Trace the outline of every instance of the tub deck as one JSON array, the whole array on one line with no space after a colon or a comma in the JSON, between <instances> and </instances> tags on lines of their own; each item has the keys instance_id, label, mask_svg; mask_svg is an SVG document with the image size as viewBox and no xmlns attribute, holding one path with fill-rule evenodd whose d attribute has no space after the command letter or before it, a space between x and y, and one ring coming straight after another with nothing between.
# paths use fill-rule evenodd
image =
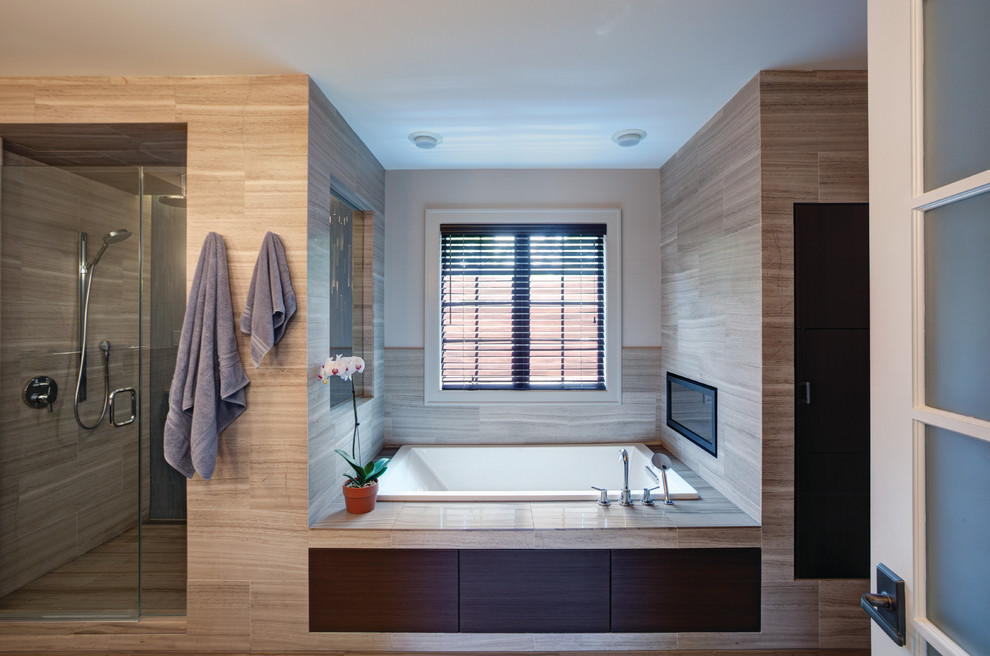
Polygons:
<instances>
[{"instance_id":1,"label":"tub deck","mask_svg":"<svg viewBox=\"0 0 990 656\"><path fill-rule=\"evenodd\" d=\"M747 515L681 462L671 456L675 469L698 493L699 499L677 501L671 506L664 505L623 507L615 503L605 508L592 501L456 502L378 502L375 510L365 515L350 515L344 508L342 498L338 498L326 514L311 526L309 547L418 548L503 548L522 549L545 548L684 548L730 546L761 546L761 530L758 522Z\"/></svg>"}]
</instances>

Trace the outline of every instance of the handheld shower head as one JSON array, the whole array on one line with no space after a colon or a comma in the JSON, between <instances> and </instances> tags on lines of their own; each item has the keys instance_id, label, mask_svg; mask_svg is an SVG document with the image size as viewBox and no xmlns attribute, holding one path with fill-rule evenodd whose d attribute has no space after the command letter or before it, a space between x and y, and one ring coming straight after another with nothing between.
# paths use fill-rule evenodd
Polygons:
<instances>
[{"instance_id":1,"label":"handheld shower head","mask_svg":"<svg viewBox=\"0 0 990 656\"><path fill-rule=\"evenodd\" d=\"M106 234L103 239L103 243L96 255L87 265L87 271L92 271L103 255L109 245L118 243L125 240L130 237L132 233L127 228L122 228L117 230L113 230Z\"/></svg>"},{"instance_id":2,"label":"handheld shower head","mask_svg":"<svg viewBox=\"0 0 990 656\"><path fill-rule=\"evenodd\" d=\"M122 229L110 231L103 239L104 243L108 245L118 243L132 236L129 230L125 228L120 228Z\"/></svg>"}]
</instances>

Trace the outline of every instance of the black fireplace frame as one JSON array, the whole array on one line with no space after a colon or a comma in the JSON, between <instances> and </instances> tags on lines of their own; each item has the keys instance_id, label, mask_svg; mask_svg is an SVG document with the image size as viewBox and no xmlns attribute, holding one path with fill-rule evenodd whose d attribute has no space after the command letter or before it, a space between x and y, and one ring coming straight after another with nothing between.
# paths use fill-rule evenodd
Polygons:
<instances>
[{"instance_id":1,"label":"black fireplace frame","mask_svg":"<svg viewBox=\"0 0 990 656\"><path fill-rule=\"evenodd\" d=\"M666 376L666 425L685 437L713 456L717 457L717 388L667 371ZM711 420L712 432L710 441L687 426L673 419L671 387L672 381L680 385L699 392L711 400Z\"/></svg>"}]
</instances>

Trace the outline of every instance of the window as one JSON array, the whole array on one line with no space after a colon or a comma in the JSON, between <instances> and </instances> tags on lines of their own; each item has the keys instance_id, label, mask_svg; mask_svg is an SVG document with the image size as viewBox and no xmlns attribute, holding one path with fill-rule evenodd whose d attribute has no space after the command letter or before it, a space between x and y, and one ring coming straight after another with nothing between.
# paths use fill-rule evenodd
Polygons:
<instances>
[{"instance_id":1,"label":"window","mask_svg":"<svg viewBox=\"0 0 990 656\"><path fill-rule=\"evenodd\" d=\"M618 211L429 211L427 215L429 292L427 296L427 403L618 401Z\"/></svg>"}]
</instances>

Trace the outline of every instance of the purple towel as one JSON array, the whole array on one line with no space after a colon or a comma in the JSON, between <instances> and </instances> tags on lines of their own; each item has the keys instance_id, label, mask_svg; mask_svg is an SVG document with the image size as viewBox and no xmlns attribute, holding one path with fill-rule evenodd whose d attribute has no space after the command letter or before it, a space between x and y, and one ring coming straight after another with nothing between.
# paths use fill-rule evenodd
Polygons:
<instances>
[{"instance_id":1,"label":"purple towel","mask_svg":"<svg viewBox=\"0 0 990 656\"><path fill-rule=\"evenodd\" d=\"M218 435L245 410L248 379L243 369L237 347L229 285L225 245L221 236L211 231L205 239L190 291L169 398L169 409L164 431L164 455L170 465L190 479L196 471L207 481L212 477L216 463Z\"/></svg>"},{"instance_id":2,"label":"purple towel","mask_svg":"<svg viewBox=\"0 0 990 656\"><path fill-rule=\"evenodd\" d=\"M240 328L243 333L251 335L250 350L252 361L255 367L259 367L265 355L282 339L288 322L296 310L296 301L291 283L283 246L277 234L268 231L264 238L250 284L247 301L240 320Z\"/></svg>"}]
</instances>

